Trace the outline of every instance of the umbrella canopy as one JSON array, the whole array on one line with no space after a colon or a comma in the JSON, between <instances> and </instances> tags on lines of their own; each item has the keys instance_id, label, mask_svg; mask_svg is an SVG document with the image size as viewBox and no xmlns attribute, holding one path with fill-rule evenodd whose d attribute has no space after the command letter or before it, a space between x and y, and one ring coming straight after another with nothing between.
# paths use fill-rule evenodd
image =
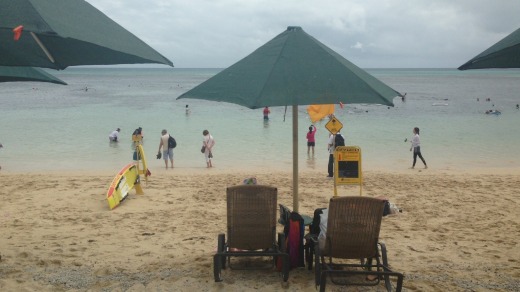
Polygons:
<instances>
[{"instance_id":1,"label":"umbrella canopy","mask_svg":"<svg viewBox=\"0 0 520 292\"><path fill-rule=\"evenodd\" d=\"M470 60L458 68L460 70L493 68L520 68L520 29L518 29L507 36L475 57Z\"/></svg>"},{"instance_id":2,"label":"umbrella canopy","mask_svg":"<svg viewBox=\"0 0 520 292\"><path fill-rule=\"evenodd\" d=\"M63 69L69 66L82 65L133 64L142 63L157 63L173 66L172 62L88 3L82 0L0 0L0 65L7 66L28 66L58 69Z\"/></svg>"},{"instance_id":3,"label":"umbrella canopy","mask_svg":"<svg viewBox=\"0 0 520 292\"><path fill-rule=\"evenodd\" d=\"M0 66L0 82L26 81L33 81L54 83L59 84L66 85L68 84L56 77L39 68L25 67L18 67Z\"/></svg>"},{"instance_id":4,"label":"umbrella canopy","mask_svg":"<svg viewBox=\"0 0 520 292\"><path fill-rule=\"evenodd\" d=\"M195 88L183 94L178 98L192 98L235 103L252 109L273 106L323 104L348 103L375 103L393 106L392 100L398 93L303 31L300 27L289 27L288 29L243 59L209 79Z\"/></svg>"},{"instance_id":5,"label":"umbrella canopy","mask_svg":"<svg viewBox=\"0 0 520 292\"><path fill-rule=\"evenodd\" d=\"M288 27L288 29L238 62L178 97L178 99L189 98L229 102L245 106L252 109L268 106L292 106L293 122L293 209L298 212L298 130L297 105L349 103L373 103L393 106L392 99L400 94L344 58L305 32L299 27Z\"/></svg>"}]
</instances>

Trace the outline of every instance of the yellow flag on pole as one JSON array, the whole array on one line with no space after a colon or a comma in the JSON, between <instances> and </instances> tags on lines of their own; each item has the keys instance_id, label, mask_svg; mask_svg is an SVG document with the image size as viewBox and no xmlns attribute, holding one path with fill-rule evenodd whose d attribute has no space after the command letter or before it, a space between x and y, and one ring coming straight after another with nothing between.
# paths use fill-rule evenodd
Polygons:
<instances>
[{"instance_id":1,"label":"yellow flag on pole","mask_svg":"<svg viewBox=\"0 0 520 292\"><path fill-rule=\"evenodd\" d=\"M327 104L323 105L310 105L307 107L307 111L311 120L313 123L318 121L332 114L334 114L334 108L335 110L334 104Z\"/></svg>"}]
</instances>

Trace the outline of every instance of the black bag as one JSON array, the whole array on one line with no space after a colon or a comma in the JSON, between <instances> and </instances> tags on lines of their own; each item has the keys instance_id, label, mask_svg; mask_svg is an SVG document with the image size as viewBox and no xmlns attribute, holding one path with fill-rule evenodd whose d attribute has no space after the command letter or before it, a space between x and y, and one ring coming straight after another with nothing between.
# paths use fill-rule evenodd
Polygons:
<instances>
[{"instance_id":1,"label":"black bag","mask_svg":"<svg viewBox=\"0 0 520 292\"><path fill-rule=\"evenodd\" d=\"M385 204L383 212L383 216L387 216L387 215L391 214L390 207L390 202L388 200L384 200Z\"/></svg>"},{"instance_id":2,"label":"black bag","mask_svg":"<svg viewBox=\"0 0 520 292\"><path fill-rule=\"evenodd\" d=\"M168 148L170 149L174 149L177 145L176 140L170 135L169 134L168 144Z\"/></svg>"},{"instance_id":3,"label":"black bag","mask_svg":"<svg viewBox=\"0 0 520 292\"><path fill-rule=\"evenodd\" d=\"M311 232L305 236L306 241L305 248L305 256L308 267L308 270L312 270L313 265L314 255L315 248L313 239L317 240L320 232L321 232L320 224L321 222L321 215L326 208L318 208L314 210L313 220L309 228Z\"/></svg>"},{"instance_id":4,"label":"black bag","mask_svg":"<svg viewBox=\"0 0 520 292\"><path fill-rule=\"evenodd\" d=\"M318 208L314 210L313 220L309 228L310 229L310 233L317 236L320 232L321 230L320 226L321 220L321 215L326 208Z\"/></svg>"},{"instance_id":5,"label":"black bag","mask_svg":"<svg viewBox=\"0 0 520 292\"><path fill-rule=\"evenodd\" d=\"M340 134L338 132L335 136L335 147L341 146L345 146L345 142L343 136Z\"/></svg>"}]
</instances>

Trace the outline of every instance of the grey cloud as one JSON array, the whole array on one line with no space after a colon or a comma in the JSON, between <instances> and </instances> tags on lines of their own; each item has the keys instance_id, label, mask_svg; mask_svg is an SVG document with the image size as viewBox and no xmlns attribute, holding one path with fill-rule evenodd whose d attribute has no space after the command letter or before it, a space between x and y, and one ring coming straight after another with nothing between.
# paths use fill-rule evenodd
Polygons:
<instances>
[{"instance_id":1,"label":"grey cloud","mask_svg":"<svg viewBox=\"0 0 520 292\"><path fill-rule=\"evenodd\" d=\"M493 1L489 0L439 0L433 1L425 0L403 1L358 0L352 1L337 0L263 1L245 1L229 0L223 1L137 0L87 0L93 5L174 62L176 67L227 67L244 57L292 25L301 26L305 31L336 51L355 64L363 68L436 67L457 67L513 31L520 27L520 19L517 14L520 9L520 0Z\"/></svg>"}]
</instances>

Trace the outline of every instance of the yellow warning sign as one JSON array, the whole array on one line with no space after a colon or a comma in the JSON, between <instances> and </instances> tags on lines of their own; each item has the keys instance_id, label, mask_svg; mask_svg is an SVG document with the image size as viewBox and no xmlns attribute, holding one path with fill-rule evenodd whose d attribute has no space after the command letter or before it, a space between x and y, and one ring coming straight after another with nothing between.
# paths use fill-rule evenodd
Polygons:
<instances>
[{"instance_id":1,"label":"yellow warning sign","mask_svg":"<svg viewBox=\"0 0 520 292\"><path fill-rule=\"evenodd\" d=\"M336 196L337 194L336 185L341 185L360 184L360 195L361 193L362 180L361 155L361 149L356 146L340 146L335 149L334 156L334 176L335 188L334 192Z\"/></svg>"},{"instance_id":2,"label":"yellow warning sign","mask_svg":"<svg viewBox=\"0 0 520 292\"><path fill-rule=\"evenodd\" d=\"M339 132L342 129L343 125L340 121L335 118L337 117L332 117L329 121L325 126L327 130L333 134L335 134Z\"/></svg>"}]
</instances>

